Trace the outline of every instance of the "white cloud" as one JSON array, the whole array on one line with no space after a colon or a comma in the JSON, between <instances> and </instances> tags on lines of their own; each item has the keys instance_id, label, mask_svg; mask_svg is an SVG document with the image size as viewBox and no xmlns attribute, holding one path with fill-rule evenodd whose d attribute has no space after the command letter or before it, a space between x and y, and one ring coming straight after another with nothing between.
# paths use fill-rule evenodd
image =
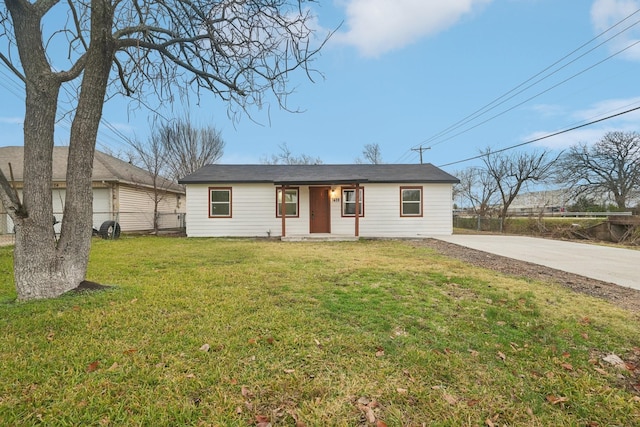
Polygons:
<instances>
[{"instance_id":1,"label":"white cloud","mask_svg":"<svg viewBox=\"0 0 640 427\"><path fill-rule=\"evenodd\" d=\"M22 117L0 117L0 123L5 124L22 124L24 120L24 118Z\"/></svg>"},{"instance_id":2,"label":"white cloud","mask_svg":"<svg viewBox=\"0 0 640 427\"><path fill-rule=\"evenodd\" d=\"M551 149L565 149L577 143L591 144L596 142L608 132L613 131L621 131L626 132L637 131L637 124L640 120L640 109L608 120L538 141L534 145ZM640 106L640 97L624 99L614 99L601 101L582 110L578 110L565 117L567 124L561 129L538 131L525 136L522 141L529 141L547 136L562 130L581 125L623 112Z\"/></svg>"},{"instance_id":3,"label":"white cloud","mask_svg":"<svg viewBox=\"0 0 640 427\"><path fill-rule=\"evenodd\" d=\"M603 37L608 38L630 26L640 18L640 13L635 14L633 13L640 9L640 0L595 0L591 9L591 17L594 28L598 34L633 14L632 16L610 31ZM624 58L636 61L640 61L640 44L633 44L640 41L640 29L638 24L624 31L609 42L609 50L613 53L620 51L630 46L635 45L621 54Z\"/></svg>"},{"instance_id":4,"label":"white cloud","mask_svg":"<svg viewBox=\"0 0 640 427\"><path fill-rule=\"evenodd\" d=\"M447 28L454 24L464 15L471 12L476 6L488 3L493 0L458 0L436 1L414 0L345 0L347 31L335 35L335 41L355 46L364 56L375 57L392 50L403 47L423 37L434 34Z\"/></svg>"}]
</instances>

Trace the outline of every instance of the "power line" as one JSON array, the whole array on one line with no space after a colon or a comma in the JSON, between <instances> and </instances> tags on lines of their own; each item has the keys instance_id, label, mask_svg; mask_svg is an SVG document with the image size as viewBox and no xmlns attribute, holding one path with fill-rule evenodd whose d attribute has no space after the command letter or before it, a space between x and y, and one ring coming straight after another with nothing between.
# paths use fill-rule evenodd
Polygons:
<instances>
[{"instance_id":1,"label":"power line","mask_svg":"<svg viewBox=\"0 0 640 427\"><path fill-rule=\"evenodd\" d=\"M488 156L490 154L496 154L526 145L546 139L569 132L601 122L633 112L640 110L640 106L611 115L579 125L530 140L494 151L487 153L481 154L461 160L440 165L437 167L444 167L466 162Z\"/></svg>"},{"instance_id":2,"label":"power line","mask_svg":"<svg viewBox=\"0 0 640 427\"><path fill-rule=\"evenodd\" d=\"M588 41L526 80L515 87L464 118L413 147L400 157L398 161L407 157L414 148L419 147L451 132L459 128L481 116L539 83L590 53L636 25L640 22L639 20L629 25L591 49L559 68L534 82L518 92L516 91L555 66L559 64L593 42L631 18L640 12L640 8L627 16ZM619 51L605 59L591 66L536 95L480 123L462 131L448 138L430 145L431 147L440 144L475 128L518 107L542 94L547 92L589 70L609 59L636 45L637 42ZM515 93L506 99L503 99L515 92Z\"/></svg>"},{"instance_id":3,"label":"power line","mask_svg":"<svg viewBox=\"0 0 640 427\"><path fill-rule=\"evenodd\" d=\"M517 90L521 88L536 78L573 55L579 51L636 14L640 12L640 8L617 23L563 57L517 86L466 117L433 136L423 141L420 145L430 142L462 126L492 110L557 73L622 34L640 23L640 20L636 21L582 54L530 84L518 91ZM593 66L573 75L571 78L563 80L561 84L579 75L593 67ZM635 43L607 58L605 60L609 59L638 43ZM451 138L431 144L432 147L450 139ZM604 60L595 64L600 65ZM554 88L560 85L559 84L551 87ZM520 102L516 107L522 105ZM460 135L460 132L454 136ZM533 99L534 98L530 98L526 101ZM505 111L513 110L512 108Z\"/></svg>"}]
</instances>

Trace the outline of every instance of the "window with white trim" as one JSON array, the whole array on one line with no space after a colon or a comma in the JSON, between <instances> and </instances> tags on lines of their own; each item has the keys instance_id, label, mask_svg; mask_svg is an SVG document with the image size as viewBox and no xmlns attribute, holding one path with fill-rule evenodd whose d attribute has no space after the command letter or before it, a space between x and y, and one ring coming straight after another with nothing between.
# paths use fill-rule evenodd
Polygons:
<instances>
[{"instance_id":1,"label":"window with white trim","mask_svg":"<svg viewBox=\"0 0 640 427\"><path fill-rule=\"evenodd\" d=\"M342 216L351 216L355 217L356 209L356 188L343 188L342 193ZM358 203L358 217L364 217L364 188L359 188Z\"/></svg>"},{"instance_id":2,"label":"window with white trim","mask_svg":"<svg viewBox=\"0 0 640 427\"><path fill-rule=\"evenodd\" d=\"M232 192L231 188L209 188L209 217L231 217L231 208Z\"/></svg>"},{"instance_id":3,"label":"window with white trim","mask_svg":"<svg viewBox=\"0 0 640 427\"><path fill-rule=\"evenodd\" d=\"M299 188L285 188L285 207L286 217L299 217ZM282 217L282 189L278 187L276 197L276 217Z\"/></svg>"},{"instance_id":4,"label":"window with white trim","mask_svg":"<svg viewBox=\"0 0 640 427\"><path fill-rule=\"evenodd\" d=\"M400 216L404 217L407 216L422 216L422 187L400 187L400 197L401 201L400 206Z\"/></svg>"}]
</instances>

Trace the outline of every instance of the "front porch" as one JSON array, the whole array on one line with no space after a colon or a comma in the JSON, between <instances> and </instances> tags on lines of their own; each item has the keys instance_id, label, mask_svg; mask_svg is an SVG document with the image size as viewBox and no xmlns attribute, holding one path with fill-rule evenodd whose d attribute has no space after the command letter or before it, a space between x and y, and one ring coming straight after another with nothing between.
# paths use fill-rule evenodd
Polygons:
<instances>
[{"instance_id":1,"label":"front porch","mask_svg":"<svg viewBox=\"0 0 640 427\"><path fill-rule=\"evenodd\" d=\"M295 235L287 235L281 237L281 241L286 242L293 242L316 241L358 241L360 237L352 235L343 235L324 233L311 233L313 234Z\"/></svg>"}]
</instances>

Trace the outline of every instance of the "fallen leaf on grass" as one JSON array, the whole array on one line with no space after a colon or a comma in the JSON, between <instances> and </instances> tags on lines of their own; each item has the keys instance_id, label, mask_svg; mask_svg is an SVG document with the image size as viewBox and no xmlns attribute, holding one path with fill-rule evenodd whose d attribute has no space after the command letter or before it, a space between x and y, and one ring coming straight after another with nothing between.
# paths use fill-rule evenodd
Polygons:
<instances>
[{"instance_id":1,"label":"fallen leaf on grass","mask_svg":"<svg viewBox=\"0 0 640 427\"><path fill-rule=\"evenodd\" d=\"M596 368L598 367L594 368L594 370L602 375L608 375L607 371L601 368Z\"/></svg>"},{"instance_id":2,"label":"fallen leaf on grass","mask_svg":"<svg viewBox=\"0 0 640 427\"><path fill-rule=\"evenodd\" d=\"M284 369L284 372L288 374L291 374L295 372L295 369Z\"/></svg>"},{"instance_id":3,"label":"fallen leaf on grass","mask_svg":"<svg viewBox=\"0 0 640 427\"><path fill-rule=\"evenodd\" d=\"M376 357L380 357L384 356L384 349L381 347L377 347L376 350L377 350L375 354Z\"/></svg>"},{"instance_id":4,"label":"fallen leaf on grass","mask_svg":"<svg viewBox=\"0 0 640 427\"><path fill-rule=\"evenodd\" d=\"M108 371L112 371L116 370L119 366L117 362L115 362L106 370Z\"/></svg>"},{"instance_id":5,"label":"fallen leaf on grass","mask_svg":"<svg viewBox=\"0 0 640 427\"><path fill-rule=\"evenodd\" d=\"M138 350L134 348L129 348L131 349L128 349L124 351L123 350L123 354L128 355L130 355L137 352Z\"/></svg>"},{"instance_id":6,"label":"fallen leaf on grass","mask_svg":"<svg viewBox=\"0 0 640 427\"><path fill-rule=\"evenodd\" d=\"M615 354L610 354L603 358L603 360L612 365L618 368L622 369L626 369L626 365L625 363L620 357Z\"/></svg>"},{"instance_id":7,"label":"fallen leaf on grass","mask_svg":"<svg viewBox=\"0 0 640 427\"><path fill-rule=\"evenodd\" d=\"M357 403L361 405L366 406L370 403L370 399L364 396L361 396L357 401Z\"/></svg>"},{"instance_id":8,"label":"fallen leaf on grass","mask_svg":"<svg viewBox=\"0 0 640 427\"><path fill-rule=\"evenodd\" d=\"M500 359L504 361L506 361L506 355L503 353L499 351L497 354Z\"/></svg>"},{"instance_id":9,"label":"fallen leaf on grass","mask_svg":"<svg viewBox=\"0 0 640 427\"><path fill-rule=\"evenodd\" d=\"M471 349L468 349L468 352L472 355L470 356L477 357L479 356L479 352L475 350Z\"/></svg>"},{"instance_id":10,"label":"fallen leaf on grass","mask_svg":"<svg viewBox=\"0 0 640 427\"><path fill-rule=\"evenodd\" d=\"M387 424L384 422L380 420L379 419L376 423L376 427L387 427Z\"/></svg>"},{"instance_id":11,"label":"fallen leaf on grass","mask_svg":"<svg viewBox=\"0 0 640 427\"><path fill-rule=\"evenodd\" d=\"M404 388L397 388L396 391L400 394L407 394L408 392L408 390Z\"/></svg>"},{"instance_id":12,"label":"fallen leaf on grass","mask_svg":"<svg viewBox=\"0 0 640 427\"><path fill-rule=\"evenodd\" d=\"M249 399L253 397L254 396L252 392L250 391L248 387L244 386L241 387L241 392L242 396Z\"/></svg>"},{"instance_id":13,"label":"fallen leaf on grass","mask_svg":"<svg viewBox=\"0 0 640 427\"><path fill-rule=\"evenodd\" d=\"M98 369L100 362L98 361L94 361L88 365L86 371L90 373L95 371Z\"/></svg>"},{"instance_id":14,"label":"fallen leaf on grass","mask_svg":"<svg viewBox=\"0 0 640 427\"><path fill-rule=\"evenodd\" d=\"M552 404L557 404L566 402L570 401L568 397L561 396L549 395L547 397L546 395L546 400Z\"/></svg>"},{"instance_id":15,"label":"fallen leaf on grass","mask_svg":"<svg viewBox=\"0 0 640 427\"><path fill-rule=\"evenodd\" d=\"M269 417L262 415L256 415L255 419L256 425L258 427L266 427L271 426L271 424L269 418Z\"/></svg>"},{"instance_id":16,"label":"fallen leaf on grass","mask_svg":"<svg viewBox=\"0 0 640 427\"><path fill-rule=\"evenodd\" d=\"M50 332L47 336L46 339L49 341L53 341L55 334L54 332Z\"/></svg>"},{"instance_id":17,"label":"fallen leaf on grass","mask_svg":"<svg viewBox=\"0 0 640 427\"><path fill-rule=\"evenodd\" d=\"M372 408L367 406L361 405L359 405L359 409L363 412L367 421L367 422L372 423L376 422L376 418Z\"/></svg>"},{"instance_id":18,"label":"fallen leaf on grass","mask_svg":"<svg viewBox=\"0 0 640 427\"><path fill-rule=\"evenodd\" d=\"M191 379L196 378L195 374L191 373L187 374L186 373L185 377Z\"/></svg>"},{"instance_id":19,"label":"fallen leaf on grass","mask_svg":"<svg viewBox=\"0 0 640 427\"><path fill-rule=\"evenodd\" d=\"M562 363L561 365L564 369L569 371L573 371L573 366L571 364L567 363Z\"/></svg>"},{"instance_id":20,"label":"fallen leaf on grass","mask_svg":"<svg viewBox=\"0 0 640 427\"><path fill-rule=\"evenodd\" d=\"M447 403L448 403L451 405L455 405L458 403L458 399L450 394L445 393L444 392L443 397Z\"/></svg>"},{"instance_id":21,"label":"fallen leaf on grass","mask_svg":"<svg viewBox=\"0 0 640 427\"><path fill-rule=\"evenodd\" d=\"M210 349L210 345L207 343L206 343L202 345L199 350L204 352L208 352Z\"/></svg>"}]
</instances>

